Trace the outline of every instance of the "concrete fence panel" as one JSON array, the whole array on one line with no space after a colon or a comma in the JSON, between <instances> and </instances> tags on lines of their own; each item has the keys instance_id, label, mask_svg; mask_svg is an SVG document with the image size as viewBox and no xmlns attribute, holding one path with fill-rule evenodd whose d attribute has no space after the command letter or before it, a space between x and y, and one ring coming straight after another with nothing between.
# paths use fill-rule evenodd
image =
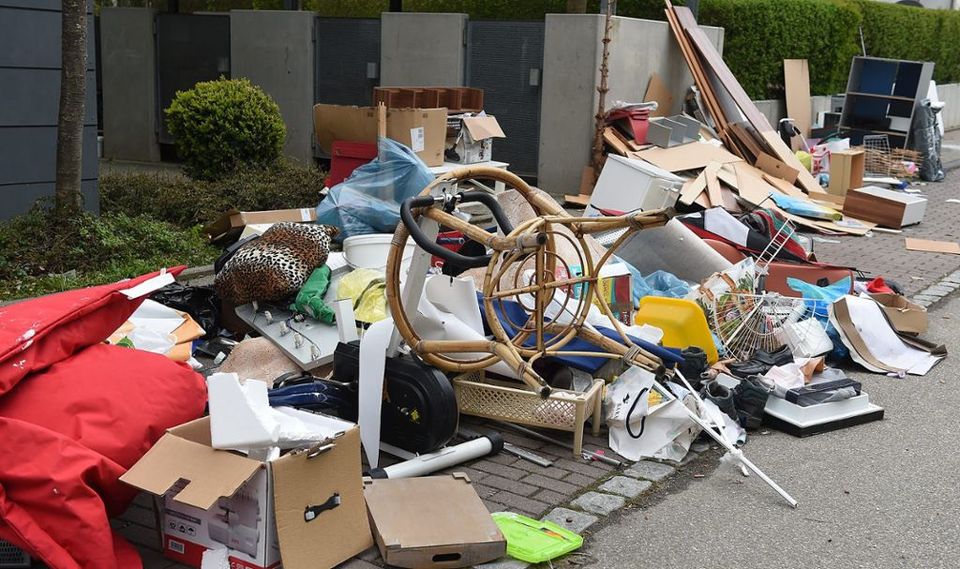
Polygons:
<instances>
[{"instance_id":1,"label":"concrete fence panel","mask_svg":"<svg viewBox=\"0 0 960 569\"><path fill-rule=\"evenodd\" d=\"M313 139L312 110L314 99L314 74L315 70L313 45L315 17L311 12L297 11L232 10L230 14L231 77L246 78L261 88L277 102L287 129L287 136L284 150L285 154L303 163L310 163L313 155L312 144Z\"/></svg>"}]
</instances>

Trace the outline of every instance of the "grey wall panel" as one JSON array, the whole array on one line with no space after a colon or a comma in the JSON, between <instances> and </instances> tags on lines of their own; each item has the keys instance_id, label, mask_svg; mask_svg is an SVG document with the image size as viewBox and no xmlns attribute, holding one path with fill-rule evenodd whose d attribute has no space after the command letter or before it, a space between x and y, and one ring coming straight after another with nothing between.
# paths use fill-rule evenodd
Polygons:
<instances>
[{"instance_id":1,"label":"grey wall panel","mask_svg":"<svg viewBox=\"0 0 960 569\"><path fill-rule=\"evenodd\" d=\"M45 68L60 69L60 34L61 16L60 12L0 7L0 48L0 67L16 67ZM88 17L88 30L87 34L88 52L87 69L95 69L94 25L92 17Z\"/></svg>"},{"instance_id":2,"label":"grey wall panel","mask_svg":"<svg viewBox=\"0 0 960 569\"><path fill-rule=\"evenodd\" d=\"M316 17L313 13L297 11L234 10L230 12L231 77L236 78L247 78L273 98L279 106L287 131L284 153L304 163L311 163L313 154L312 145L313 136L312 113L314 90L314 50L310 49Z\"/></svg>"},{"instance_id":3,"label":"grey wall panel","mask_svg":"<svg viewBox=\"0 0 960 569\"><path fill-rule=\"evenodd\" d=\"M537 79L543 66L544 22L469 21L467 85L484 89L484 111L496 116L505 134L506 139L496 139L493 144L493 159L510 163L510 170L521 175L536 176L538 166L540 106L540 89L538 85L531 85L531 71Z\"/></svg>"},{"instance_id":4,"label":"grey wall panel","mask_svg":"<svg viewBox=\"0 0 960 569\"><path fill-rule=\"evenodd\" d=\"M57 129L53 127L0 127L0 185L23 184L54 181L56 177L56 147ZM96 151L97 145L97 134L95 125L84 128L82 178L97 178L98 162Z\"/></svg>"},{"instance_id":5,"label":"grey wall panel","mask_svg":"<svg viewBox=\"0 0 960 569\"><path fill-rule=\"evenodd\" d=\"M4 186L0 186L0 211L0 218L8 218L25 212L31 208L38 199L53 196L55 189L55 182L46 182L42 183ZM97 186L97 180L91 179L81 182L81 191L83 196L84 208L99 213L99 202Z\"/></svg>"},{"instance_id":6,"label":"grey wall panel","mask_svg":"<svg viewBox=\"0 0 960 569\"><path fill-rule=\"evenodd\" d=\"M379 19L358 19L318 18L316 22L316 78L315 103L367 106L372 103L373 89L379 82L381 23Z\"/></svg>"},{"instance_id":7,"label":"grey wall panel","mask_svg":"<svg viewBox=\"0 0 960 569\"><path fill-rule=\"evenodd\" d=\"M0 196L0 220L27 210L38 197L53 194L56 175L56 136L59 106L61 13L59 0L0 0ZM97 155L95 53L94 20L92 16L92 1L88 1L88 65L84 131L83 138L82 188L87 208L98 210L97 189L98 163Z\"/></svg>"},{"instance_id":8,"label":"grey wall panel","mask_svg":"<svg viewBox=\"0 0 960 569\"><path fill-rule=\"evenodd\" d=\"M60 70L49 69L0 68L0 83L3 87L3 92L0 98L4 102L0 107L0 126L55 126L57 122L59 103ZM96 125L96 89L88 88L86 93L84 121L85 125ZM95 86L95 71L87 71L87 86Z\"/></svg>"},{"instance_id":9,"label":"grey wall panel","mask_svg":"<svg viewBox=\"0 0 960 569\"><path fill-rule=\"evenodd\" d=\"M0 0L0 8L6 7L19 8L23 8L35 10L44 10L55 11L59 13L61 5L61 0Z\"/></svg>"},{"instance_id":10,"label":"grey wall panel","mask_svg":"<svg viewBox=\"0 0 960 569\"><path fill-rule=\"evenodd\" d=\"M385 86L458 86L464 84L465 36L467 14L445 13L408 13L386 12L381 15L381 84Z\"/></svg>"},{"instance_id":11,"label":"grey wall panel","mask_svg":"<svg viewBox=\"0 0 960 569\"><path fill-rule=\"evenodd\" d=\"M154 10L141 8L103 8L101 15L101 70L104 138L104 158L151 162L160 160L160 149L157 139L155 48L153 33Z\"/></svg>"}]
</instances>

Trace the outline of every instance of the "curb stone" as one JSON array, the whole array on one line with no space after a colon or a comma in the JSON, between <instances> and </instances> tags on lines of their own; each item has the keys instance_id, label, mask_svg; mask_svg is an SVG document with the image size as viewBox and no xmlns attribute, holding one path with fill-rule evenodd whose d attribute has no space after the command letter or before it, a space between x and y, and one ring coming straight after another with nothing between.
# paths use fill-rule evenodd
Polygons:
<instances>
[{"instance_id":1,"label":"curb stone","mask_svg":"<svg viewBox=\"0 0 960 569\"><path fill-rule=\"evenodd\" d=\"M652 483L648 481L641 481L625 476L616 476L598 486L600 490L623 496L629 499L637 497L651 487Z\"/></svg>"},{"instance_id":2,"label":"curb stone","mask_svg":"<svg viewBox=\"0 0 960 569\"><path fill-rule=\"evenodd\" d=\"M546 521L552 522L564 528L579 534L598 521L598 517L593 515L568 509L562 507L554 508L554 509L542 519Z\"/></svg>"},{"instance_id":3,"label":"curb stone","mask_svg":"<svg viewBox=\"0 0 960 569\"><path fill-rule=\"evenodd\" d=\"M580 496L571 502L572 505L592 514L601 515L605 516L624 506L626 502L623 497L591 491Z\"/></svg>"},{"instance_id":4,"label":"curb stone","mask_svg":"<svg viewBox=\"0 0 960 569\"><path fill-rule=\"evenodd\" d=\"M665 464L643 460L636 463L625 471L624 474L631 477L645 479L654 482L658 482L670 476L676 472L676 468L672 466Z\"/></svg>"}]
</instances>

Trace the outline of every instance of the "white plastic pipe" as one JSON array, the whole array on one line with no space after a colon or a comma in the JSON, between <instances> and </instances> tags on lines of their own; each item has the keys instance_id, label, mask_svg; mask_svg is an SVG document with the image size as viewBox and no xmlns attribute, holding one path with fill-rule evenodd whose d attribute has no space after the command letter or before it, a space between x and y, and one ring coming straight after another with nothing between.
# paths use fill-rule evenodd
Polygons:
<instances>
[{"instance_id":1,"label":"white plastic pipe","mask_svg":"<svg viewBox=\"0 0 960 569\"><path fill-rule=\"evenodd\" d=\"M371 471L371 475L375 478L388 478L393 479L415 477L427 475L437 471L488 455L494 450L493 441L485 437L479 438L455 445L446 447L432 453L422 455L384 468Z\"/></svg>"}]
</instances>

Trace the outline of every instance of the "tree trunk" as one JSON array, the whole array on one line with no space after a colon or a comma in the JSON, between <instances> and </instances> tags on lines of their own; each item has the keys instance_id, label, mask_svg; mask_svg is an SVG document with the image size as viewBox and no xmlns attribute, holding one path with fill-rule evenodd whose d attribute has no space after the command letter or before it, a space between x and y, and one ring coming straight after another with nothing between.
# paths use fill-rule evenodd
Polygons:
<instances>
[{"instance_id":1,"label":"tree trunk","mask_svg":"<svg viewBox=\"0 0 960 569\"><path fill-rule=\"evenodd\" d=\"M587 0L566 0L566 13L577 14L585 14L587 7Z\"/></svg>"},{"instance_id":2,"label":"tree trunk","mask_svg":"<svg viewBox=\"0 0 960 569\"><path fill-rule=\"evenodd\" d=\"M55 208L59 219L69 219L79 211L81 206L81 188L82 146L87 55L86 46L86 0L62 0L61 74L57 142Z\"/></svg>"}]
</instances>

